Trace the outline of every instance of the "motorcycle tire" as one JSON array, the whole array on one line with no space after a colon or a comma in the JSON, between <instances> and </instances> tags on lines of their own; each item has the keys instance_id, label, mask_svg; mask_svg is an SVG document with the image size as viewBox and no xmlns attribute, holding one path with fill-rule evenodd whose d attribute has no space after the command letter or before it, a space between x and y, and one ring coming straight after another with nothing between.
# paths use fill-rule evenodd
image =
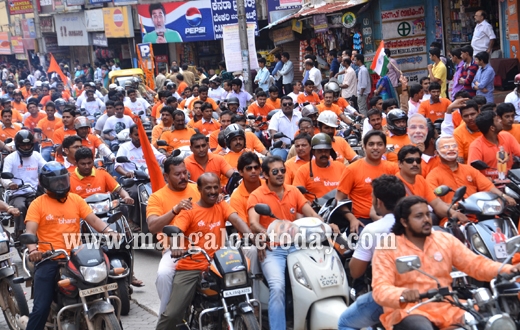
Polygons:
<instances>
[{"instance_id":1,"label":"motorcycle tire","mask_svg":"<svg viewBox=\"0 0 520 330\"><path fill-rule=\"evenodd\" d=\"M122 278L124 279L119 279L117 282L118 286L116 294L119 298L121 302L121 315L125 316L129 314L130 308L130 296L128 282L126 278Z\"/></svg>"},{"instance_id":2,"label":"motorcycle tire","mask_svg":"<svg viewBox=\"0 0 520 330\"><path fill-rule=\"evenodd\" d=\"M258 322L253 312L250 312L246 313L237 315L233 323L233 326L234 330L260 330L260 327Z\"/></svg>"},{"instance_id":3,"label":"motorcycle tire","mask_svg":"<svg viewBox=\"0 0 520 330\"><path fill-rule=\"evenodd\" d=\"M94 325L94 329L98 330L122 330L120 323L114 313L109 313L111 314L100 314L96 315L92 321L93 325Z\"/></svg>"},{"instance_id":4,"label":"motorcycle tire","mask_svg":"<svg viewBox=\"0 0 520 330\"><path fill-rule=\"evenodd\" d=\"M9 329L14 330L19 329L18 325L16 321L16 315L25 316L29 316L29 309L25 295L20 285L13 283L13 275L5 278L0 281L0 293L3 298L7 300L7 309L3 311L4 318L8 325ZM13 315L13 310L16 312Z\"/></svg>"}]
</instances>

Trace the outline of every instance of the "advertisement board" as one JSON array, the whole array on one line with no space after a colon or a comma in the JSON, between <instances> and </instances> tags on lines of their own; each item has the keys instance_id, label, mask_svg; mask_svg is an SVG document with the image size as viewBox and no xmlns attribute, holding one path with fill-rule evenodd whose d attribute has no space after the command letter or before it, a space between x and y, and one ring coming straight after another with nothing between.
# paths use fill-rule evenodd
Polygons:
<instances>
[{"instance_id":1,"label":"advertisement board","mask_svg":"<svg viewBox=\"0 0 520 330\"><path fill-rule=\"evenodd\" d=\"M55 25L58 42L58 46L89 46L89 41L88 32L86 31L85 18L83 12L74 13L55 15Z\"/></svg>"},{"instance_id":2,"label":"advertisement board","mask_svg":"<svg viewBox=\"0 0 520 330\"><path fill-rule=\"evenodd\" d=\"M127 5L122 7L108 7L102 9L103 13L104 27L105 34L107 38L129 38L134 37L133 23L132 19L131 10Z\"/></svg>"},{"instance_id":3,"label":"advertisement board","mask_svg":"<svg viewBox=\"0 0 520 330\"><path fill-rule=\"evenodd\" d=\"M40 19L41 32L44 33L53 33L55 32L54 27L54 20L52 16L50 17L45 17L43 15Z\"/></svg>"},{"instance_id":4,"label":"advertisement board","mask_svg":"<svg viewBox=\"0 0 520 330\"><path fill-rule=\"evenodd\" d=\"M12 50L14 54L22 54L26 51L24 51L23 38L20 36L13 36L11 39Z\"/></svg>"},{"instance_id":5,"label":"advertisement board","mask_svg":"<svg viewBox=\"0 0 520 330\"><path fill-rule=\"evenodd\" d=\"M85 16L86 31L90 32L104 31L105 28L104 25L103 9L93 9L89 10L84 10Z\"/></svg>"},{"instance_id":6,"label":"advertisement board","mask_svg":"<svg viewBox=\"0 0 520 330\"><path fill-rule=\"evenodd\" d=\"M20 14L33 13L33 9L31 0L8 0L9 10L10 15Z\"/></svg>"},{"instance_id":7,"label":"advertisement board","mask_svg":"<svg viewBox=\"0 0 520 330\"><path fill-rule=\"evenodd\" d=\"M8 55L12 54L10 38L9 32L0 32L0 55Z\"/></svg>"}]
</instances>

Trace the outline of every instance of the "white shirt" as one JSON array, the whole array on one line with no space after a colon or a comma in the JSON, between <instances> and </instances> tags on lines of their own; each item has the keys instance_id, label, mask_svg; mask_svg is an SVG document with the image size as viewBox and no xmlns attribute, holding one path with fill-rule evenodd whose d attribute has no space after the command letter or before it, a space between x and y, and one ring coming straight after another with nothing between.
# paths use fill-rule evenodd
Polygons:
<instances>
[{"instance_id":1,"label":"white shirt","mask_svg":"<svg viewBox=\"0 0 520 330\"><path fill-rule=\"evenodd\" d=\"M515 90L509 93L505 98L504 102L507 103L511 103L514 105L515 109L515 121L520 121L520 97L517 92L517 91L516 87Z\"/></svg>"},{"instance_id":2,"label":"white shirt","mask_svg":"<svg viewBox=\"0 0 520 330\"><path fill-rule=\"evenodd\" d=\"M409 117L413 114L418 113L418 109L420 105L421 101L420 101L416 103L410 98L408 101L408 117Z\"/></svg>"},{"instance_id":3,"label":"white shirt","mask_svg":"<svg viewBox=\"0 0 520 330\"><path fill-rule=\"evenodd\" d=\"M363 122L363 132L362 137L369 131L373 129L372 125L369 123L369 119L367 118L365 118ZM383 111L382 114L382 118L386 118L386 115Z\"/></svg>"},{"instance_id":4,"label":"white shirt","mask_svg":"<svg viewBox=\"0 0 520 330\"><path fill-rule=\"evenodd\" d=\"M315 67L313 67L313 68L309 70L309 80L313 81L318 91L322 91L322 87L321 83L322 79L321 71Z\"/></svg>"},{"instance_id":5,"label":"white shirt","mask_svg":"<svg viewBox=\"0 0 520 330\"><path fill-rule=\"evenodd\" d=\"M491 39L496 39L492 26L485 20L480 23L476 25L471 42L471 45L473 49L473 54L475 55L480 52L484 52L488 49Z\"/></svg>"},{"instance_id":6,"label":"white shirt","mask_svg":"<svg viewBox=\"0 0 520 330\"><path fill-rule=\"evenodd\" d=\"M145 168L147 167L143 152L142 147L136 148L132 141L128 141L120 145L119 149L117 153L117 157L126 156L129 160L137 165L138 169ZM131 163L118 163L116 160L115 168L121 167L127 172L131 171L131 172L135 171L135 166ZM152 147L153 152L159 164L162 164L167 157L161 153L153 146Z\"/></svg>"},{"instance_id":7,"label":"white shirt","mask_svg":"<svg viewBox=\"0 0 520 330\"><path fill-rule=\"evenodd\" d=\"M382 241L382 239L387 235L382 235L391 233L391 229L395 223L395 218L393 214L389 213L382 218L365 226L361 234L352 257L362 261L369 262L371 261L378 243Z\"/></svg>"},{"instance_id":8,"label":"white shirt","mask_svg":"<svg viewBox=\"0 0 520 330\"><path fill-rule=\"evenodd\" d=\"M214 89L210 88L208 92L208 97L215 100L219 100L219 102L222 98L222 94L225 92L224 89L219 86L218 88Z\"/></svg>"},{"instance_id":9,"label":"white shirt","mask_svg":"<svg viewBox=\"0 0 520 330\"><path fill-rule=\"evenodd\" d=\"M111 136L115 136L123 130L132 126L134 123L131 117L127 116L128 115L123 115L123 118L119 118L114 115L114 116L109 117L106 121L103 127L103 131L110 129L114 130L110 133Z\"/></svg>"},{"instance_id":10,"label":"white shirt","mask_svg":"<svg viewBox=\"0 0 520 330\"><path fill-rule=\"evenodd\" d=\"M3 172L10 172L17 178L23 179L24 183L29 185L36 190L38 185L38 174L40 169L44 166L46 162L40 154L34 150L31 156L22 158L22 162L20 162L20 155L16 152L9 154L4 160ZM14 182L18 184L22 182L18 180L6 180L2 179L2 183L6 189L10 183ZM25 189L14 192L13 195L19 195L32 191L29 189Z\"/></svg>"},{"instance_id":11,"label":"white shirt","mask_svg":"<svg viewBox=\"0 0 520 330\"><path fill-rule=\"evenodd\" d=\"M431 96L431 94L428 94L424 93L423 98L422 97L421 102L426 100L430 100Z\"/></svg>"},{"instance_id":12,"label":"white shirt","mask_svg":"<svg viewBox=\"0 0 520 330\"><path fill-rule=\"evenodd\" d=\"M77 98L76 102L76 106L78 109L82 107L81 106L82 102L86 99L86 95L84 90L78 98ZM94 97L96 98L103 99L103 96L97 89L94 93Z\"/></svg>"},{"instance_id":13,"label":"white shirt","mask_svg":"<svg viewBox=\"0 0 520 330\"><path fill-rule=\"evenodd\" d=\"M150 105L145 99L141 98L136 98L136 99L135 103L130 100L124 103L124 105L130 109L134 114L138 115L140 113L139 112L143 111L145 113L141 116L146 118L146 111L150 106Z\"/></svg>"},{"instance_id":14,"label":"white shirt","mask_svg":"<svg viewBox=\"0 0 520 330\"><path fill-rule=\"evenodd\" d=\"M349 67L343 76L343 81L342 79L341 84L347 84L348 86L347 88L343 88L341 92L343 98L349 98L356 95L357 91L357 76L354 69L350 66Z\"/></svg>"},{"instance_id":15,"label":"white shirt","mask_svg":"<svg viewBox=\"0 0 520 330\"><path fill-rule=\"evenodd\" d=\"M370 78L368 70L363 64L359 69L357 77L358 78L357 85L357 94L361 96L361 90L364 89L364 91L362 95L368 96L369 95L371 91Z\"/></svg>"},{"instance_id":16,"label":"white shirt","mask_svg":"<svg viewBox=\"0 0 520 330\"><path fill-rule=\"evenodd\" d=\"M284 114L282 109L272 116L268 129L273 130L277 132L283 132L287 137L292 138L298 130L298 123L301 118L301 112L293 109L293 114L291 120ZM291 143L290 139L282 138L283 141L286 145L290 145Z\"/></svg>"},{"instance_id":17,"label":"white shirt","mask_svg":"<svg viewBox=\"0 0 520 330\"><path fill-rule=\"evenodd\" d=\"M97 119L95 126L95 130L100 131L102 131L105 124L108 118L109 118L107 114L105 113Z\"/></svg>"},{"instance_id":18,"label":"white shirt","mask_svg":"<svg viewBox=\"0 0 520 330\"><path fill-rule=\"evenodd\" d=\"M95 98L94 101L87 101L86 99L82 101L80 109L81 108L85 109L88 112L89 116L93 117L96 112L103 113L105 110L105 105L99 98Z\"/></svg>"},{"instance_id":19,"label":"white shirt","mask_svg":"<svg viewBox=\"0 0 520 330\"><path fill-rule=\"evenodd\" d=\"M301 92L297 94L296 94L293 92L290 93L286 96L288 96L292 98L294 103L298 103L297 102L298 95L302 94Z\"/></svg>"}]
</instances>

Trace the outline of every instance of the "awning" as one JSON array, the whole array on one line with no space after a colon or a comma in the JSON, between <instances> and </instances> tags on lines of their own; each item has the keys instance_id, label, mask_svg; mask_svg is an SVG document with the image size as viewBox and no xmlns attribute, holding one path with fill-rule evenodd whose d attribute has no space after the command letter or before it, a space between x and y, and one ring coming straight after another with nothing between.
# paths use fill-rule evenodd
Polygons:
<instances>
[{"instance_id":1,"label":"awning","mask_svg":"<svg viewBox=\"0 0 520 330\"><path fill-rule=\"evenodd\" d=\"M368 2L370 0L351 0L344 2L328 3L318 7L309 7L303 8L297 12L286 16L274 22L273 22L260 30L268 29L292 19L301 18L316 14L327 14L336 12Z\"/></svg>"}]
</instances>

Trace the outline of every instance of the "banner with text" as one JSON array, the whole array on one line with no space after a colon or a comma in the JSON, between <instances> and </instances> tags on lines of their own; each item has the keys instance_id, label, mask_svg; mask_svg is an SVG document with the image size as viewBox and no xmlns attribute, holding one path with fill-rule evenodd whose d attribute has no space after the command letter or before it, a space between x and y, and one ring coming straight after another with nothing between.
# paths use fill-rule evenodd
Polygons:
<instances>
[{"instance_id":1,"label":"banner with text","mask_svg":"<svg viewBox=\"0 0 520 330\"><path fill-rule=\"evenodd\" d=\"M12 54L10 38L9 32L0 32L0 55L8 55Z\"/></svg>"},{"instance_id":2,"label":"banner with text","mask_svg":"<svg viewBox=\"0 0 520 330\"><path fill-rule=\"evenodd\" d=\"M10 15L20 14L33 13L33 8L31 0L10 0L8 1L9 7L9 11Z\"/></svg>"},{"instance_id":3,"label":"banner with text","mask_svg":"<svg viewBox=\"0 0 520 330\"><path fill-rule=\"evenodd\" d=\"M55 25L58 42L58 46L89 46L89 40L88 33L86 29L84 12L78 12L76 13L72 13L59 15L55 15Z\"/></svg>"},{"instance_id":4,"label":"banner with text","mask_svg":"<svg viewBox=\"0 0 520 330\"><path fill-rule=\"evenodd\" d=\"M240 47L239 28L237 24L224 25L223 38L223 46L227 72L243 71L242 55L241 46ZM259 68L256 50L254 34L255 32L255 24L248 24L248 48L250 65L250 69L254 70Z\"/></svg>"},{"instance_id":5,"label":"banner with text","mask_svg":"<svg viewBox=\"0 0 520 330\"><path fill-rule=\"evenodd\" d=\"M23 42L23 38L20 36L13 36L11 39L12 50L14 54L22 54L25 52Z\"/></svg>"}]
</instances>

